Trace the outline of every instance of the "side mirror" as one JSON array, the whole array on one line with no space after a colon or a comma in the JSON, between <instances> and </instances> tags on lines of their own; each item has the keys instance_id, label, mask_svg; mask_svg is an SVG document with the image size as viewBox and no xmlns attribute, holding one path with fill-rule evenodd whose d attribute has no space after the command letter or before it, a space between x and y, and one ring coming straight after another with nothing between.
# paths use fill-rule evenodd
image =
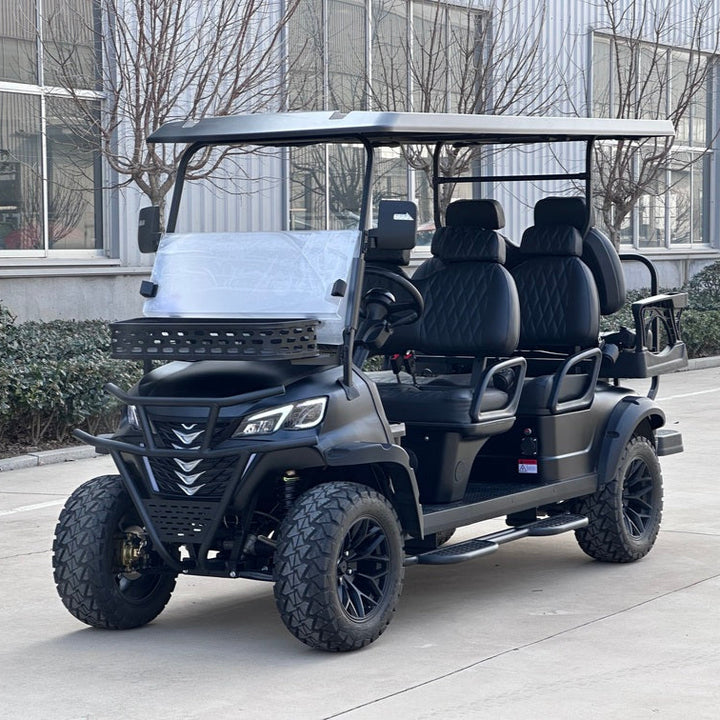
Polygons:
<instances>
[{"instance_id":1,"label":"side mirror","mask_svg":"<svg viewBox=\"0 0 720 720\"><path fill-rule=\"evenodd\" d=\"M374 247L381 250L402 250L411 249L415 246L417 225L417 207L414 202L395 200L381 200L378 206L378 227L370 230L369 234Z\"/></svg>"},{"instance_id":2,"label":"side mirror","mask_svg":"<svg viewBox=\"0 0 720 720\"><path fill-rule=\"evenodd\" d=\"M141 253L153 253L157 251L161 236L160 221L160 206L149 206L141 209L139 214L138 233L138 246Z\"/></svg>"}]
</instances>

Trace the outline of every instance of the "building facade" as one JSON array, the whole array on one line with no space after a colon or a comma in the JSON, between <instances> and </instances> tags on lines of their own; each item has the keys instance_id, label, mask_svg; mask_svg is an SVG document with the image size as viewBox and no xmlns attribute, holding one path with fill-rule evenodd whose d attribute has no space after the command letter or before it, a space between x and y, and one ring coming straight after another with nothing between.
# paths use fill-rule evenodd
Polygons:
<instances>
[{"instance_id":1,"label":"building facade","mask_svg":"<svg viewBox=\"0 0 720 720\"><path fill-rule=\"evenodd\" d=\"M641 116L671 116L687 99L688 77L700 77L679 123L676 144L631 210L615 228L622 247L639 249L659 265L663 286L678 287L700 268L720 258L720 210L717 203L719 98L713 25L717 34L720 0L707 1L708 18L697 33L695 22L698 0L678 0L668 10L662 37L654 37L638 25L614 26L601 2L554 0L531 4L516 0L302 0L284 32L287 61L280 72L288 109L384 109L420 111L614 116L622 111ZM118 179L104 162L90 119L102 113L106 96L99 65L104 61L97 40L113 31L97 0L20 0L0 5L0 302L21 319L96 318L116 319L140 314L139 280L148 273L153 258L139 255L135 246L137 209L148 202L132 185L117 189ZM359 153L350 147L306 148L255 160L241 159L245 188L230 210L199 204L193 205L187 222L218 230L301 229L350 226L357 219ZM423 257L432 225L426 155L408 159L389 149L380 154L375 192L377 198L409 198L418 203L423 229L417 255ZM505 155L447 158L451 169L490 166L498 172L532 174L558 161L546 153L523 151ZM498 186L461 190L494 196L505 205L508 236L517 241L531 221L531 203L520 203L511 182ZM73 72L69 88L63 42L47 42L57 24L73 28ZM536 186L537 196L573 190L567 183ZM583 160L580 149L570 149L562 171ZM643 1L615 0L618 9L643 6ZM596 213L598 224L617 219L604 215L599 202Z\"/></svg>"}]
</instances>

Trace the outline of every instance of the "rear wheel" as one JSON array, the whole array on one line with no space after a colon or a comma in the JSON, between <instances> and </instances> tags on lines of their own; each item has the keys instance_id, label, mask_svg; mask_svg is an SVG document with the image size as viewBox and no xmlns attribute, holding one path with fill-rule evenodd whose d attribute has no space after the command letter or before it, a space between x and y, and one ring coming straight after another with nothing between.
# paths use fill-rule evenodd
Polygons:
<instances>
[{"instance_id":1,"label":"rear wheel","mask_svg":"<svg viewBox=\"0 0 720 720\"><path fill-rule=\"evenodd\" d=\"M372 489L352 483L333 483L312 488L299 499L281 525L275 556L275 598L282 620L293 635L311 647L331 651L345 651L358 649L374 641L385 630L393 614L401 591L404 572L401 533L396 513L385 497Z\"/></svg>"},{"instance_id":2,"label":"rear wheel","mask_svg":"<svg viewBox=\"0 0 720 720\"><path fill-rule=\"evenodd\" d=\"M593 495L579 501L577 511L589 518L588 526L576 531L576 537L582 550L592 557L601 561L619 563L632 562L645 556L653 546L659 530L662 514L663 496L661 468L652 444L645 436L634 436L626 445L613 478Z\"/></svg>"},{"instance_id":3,"label":"rear wheel","mask_svg":"<svg viewBox=\"0 0 720 720\"><path fill-rule=\"evenodd\" d=\"M71 495L61 513L56 527L53 548L54 577L60 597L71 614L88 625L110 629L126 629L141 626L153 620L165 607L175 586L176 574L163 566L152 551L145 531L119 476L110 475L94 478L80 487Z\"/></svg>"}]
</instances>

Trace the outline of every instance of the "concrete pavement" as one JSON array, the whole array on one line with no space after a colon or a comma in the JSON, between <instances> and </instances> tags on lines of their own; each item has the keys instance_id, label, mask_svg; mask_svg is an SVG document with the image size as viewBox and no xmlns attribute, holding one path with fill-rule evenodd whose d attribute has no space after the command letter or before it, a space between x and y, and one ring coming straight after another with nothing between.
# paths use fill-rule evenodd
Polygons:
<instances>
[{"instance_id":1,"label":"concrete pavement","mask_svg":"<svg viewBox=\"0 0 720 720\"><path fill-rule=\"evenodd\" d=\"M106 456L0 473L0 600L3 642L0 647L0 718L68 720L141 717L186 720L209 718L309 719L339 717L347 720L465 718L718 718L720 703L720 493L716 476L720 460L720 368L709 368L662 378L659 402L668 415L668 425L682 429L686 453L662 459L666 492L664 523L655 548L645 560L629 565L606 565L589 560L578 548L572 535L528 539L505 546L491 557L455 566L409 568L398 613L385 634L365 651L335 656L306 649L286 631L276 612L269 584L182 576L168 608L154 623L136 631L112 632L89 629L67 614L55 592L49 560L54 524L65 497L86 478L114 471ZM459 533L460 539L480 533L471 528Z\"/></svg>"}]
</instances>

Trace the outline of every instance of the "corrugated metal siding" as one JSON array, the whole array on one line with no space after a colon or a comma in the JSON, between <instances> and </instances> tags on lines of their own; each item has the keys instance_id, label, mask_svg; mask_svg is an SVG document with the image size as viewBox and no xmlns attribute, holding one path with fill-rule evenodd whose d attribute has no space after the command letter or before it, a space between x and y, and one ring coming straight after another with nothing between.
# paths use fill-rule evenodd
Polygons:
<instances>
[{"instance_id":1,"label":"corrugated metal siding","mask_svg":"<svg viewBox=\"0 0 720 720\"><path fill-rule=\"evenodd\" d=\"M544 69L549 79L543 93L548 97L558 82L564 85L550 114L558 115L587 114L586 89L590 81L590 34L592 30L601 31L608 25L602 5L594 0L544 0L546 19L543 31ZM284 191L283 164L279 159L258 158L246 161L249 180L243 184L249 193L238 196L237 203L223 206L209 198L190 197L189 212L208 229L228 227L243 231L265 228L278 229L284 226L287 211ZM567 183L538 183L532 197L527 197L524 189L522 202L511 183L493 189L493 194L505 206L508 235L518 243L525 227L532 223L532 206L539 197L567 190ZM494 171L508 174L526 174L557 171L557 162L541 152L532 153L522 150L494 159ZM135 230L138 201L125 198L120 203L120 220L118 224L122 259L129 264L145 264L135 249ZM695 0L673 0L670 11L672 34L666 38L670 44L685 45ZM514 0L516 19L504 27L509 36L520 37L534 20L525 0ZM583 149L576 145L564 152L568 172L576 171L584 162ZM626 8L640 4L635 0L620 0L619 7ZM720 13L720 0L713 0L714 13ZM469 0L467 4L488 6L492 4Z\"/></svg>"}]
</instances>

